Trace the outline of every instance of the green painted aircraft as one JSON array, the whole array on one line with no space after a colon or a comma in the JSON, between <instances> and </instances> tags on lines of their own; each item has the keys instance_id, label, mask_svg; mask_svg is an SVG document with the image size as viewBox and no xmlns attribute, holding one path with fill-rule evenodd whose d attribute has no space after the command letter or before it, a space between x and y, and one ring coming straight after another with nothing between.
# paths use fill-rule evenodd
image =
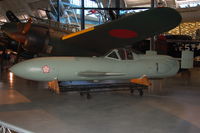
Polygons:
<instances>
[{"instance_id":1,"label":"green painted aircraft","mask_svg":"<svg viewBox=\"0 0 200 133\"><path fill-rule=\"evenodd\" d=\"M10 69L14 74L26 79L41 81L51 81L55 80L57 81L90 80L124 79L129 79L138 78L145 75L149 78L162 78L175 75L179 69L179 63L177 59L168 56L151 54L145 55L138 55L130 51L124 50L120 51L115 49L104 57L76 57L79 56L92 56L98 54L102 55L109 50L114 48L123 47L126 45L131 44L144 39L167 31L177 26L181 21L181 16L176 10L169 8L157 8L130 15L111 22L74 33L55 39L53 45L52 55L60 55L77 56L75 57L46 57L33 59L22 62L15 65Z\"/></svg>"},{"instance_id":2,"label":"green painted aircraft","mask_svg":"<svg viewBox=\"0 0 200 133\"><path fill-rule=\"evenodd\" d=\"M46 26L32 24L30 19L26 24L20 23L9 23L2 26L2 31L6 34L11 38L21 43L23 49L35 53L49 53L49 55L54 56L101 56L111 49L116 48L123 47L127 45L133 44L137 42L152 36L168 31L173 28L177 26L181 21L181 17L179 13L175 10L170 8L162 7L164 8L156 8L126 16L110 22L81 31L73 33L71 31L65 32L53 29Z\"/></svg>"}]
</instances>

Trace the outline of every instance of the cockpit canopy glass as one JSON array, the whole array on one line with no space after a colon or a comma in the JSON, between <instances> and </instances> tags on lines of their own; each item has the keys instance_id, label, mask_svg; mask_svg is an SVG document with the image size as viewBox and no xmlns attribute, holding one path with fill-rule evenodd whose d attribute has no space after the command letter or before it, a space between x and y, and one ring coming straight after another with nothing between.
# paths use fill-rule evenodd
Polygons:
<instances>
[{"instance_id":1,"label":"cockpit canopy glass","mask_svg":"<svg viewBox=\"0 0 200 133\"><path fill-rule=\"evenodd\" d=\"M107 58L121 60L133 60L134 58L133 53L131 49L119 48L120 49L115 49L113 50L105 56Z\"/></svg>"}]
</instances>

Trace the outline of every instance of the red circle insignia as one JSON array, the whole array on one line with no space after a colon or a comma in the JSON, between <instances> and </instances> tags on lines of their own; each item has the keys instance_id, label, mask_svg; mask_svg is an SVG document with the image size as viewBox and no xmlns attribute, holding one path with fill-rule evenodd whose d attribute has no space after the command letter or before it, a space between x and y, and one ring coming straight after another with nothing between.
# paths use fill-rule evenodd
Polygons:
<instances>
[{"instance_id":1,"label":"red circle insignia","mask_svg":"<svg viewBox=\"0 0 200 133\"><path fill-rule=\"evenodd\" d=\"M137 37L138 36L137 32L131 30L123 29L112 29L114 30L110 30L109 33L111 36L124 39L133 38Z\"/></svg>"}]
</instances>

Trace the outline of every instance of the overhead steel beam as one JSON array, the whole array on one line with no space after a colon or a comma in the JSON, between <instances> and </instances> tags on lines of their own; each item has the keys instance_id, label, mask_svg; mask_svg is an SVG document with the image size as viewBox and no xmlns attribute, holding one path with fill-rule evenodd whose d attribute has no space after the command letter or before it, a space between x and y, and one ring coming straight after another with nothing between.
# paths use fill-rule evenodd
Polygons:
<instances>
[{"instance_id":1,"label":"overhead steel beam","mask_svg":"<svg viewBox=\"0 0 200 133\"><path fill-rule=\"evenodd\" d=\"M78 9L91 10L91 9L98 10L128 10L141 9L148 9L151 7L138 7L124 8L99 8L87 7L83 8L75 7L70 8L73 9Z\"/></svg>"},{"instance_id":2,"label":"overhead steel beam","mask_svg":"<svg viewBox=\"0 0 200 133\"><path fill-rule=\"evenodd\" d=\"M60 0L57 0L57 22L60 22Z\"/></svg>"},{"instance_id":3,"label":"overhead steel beam","mask_svg":"<svg viewBox=\"0 0 200 133\"><path fill-rule=\"evenodd\" d=\"M85 11L84 0L81 0L81 28L82 30L85 29Z\"/></svg>"}]
</instances>

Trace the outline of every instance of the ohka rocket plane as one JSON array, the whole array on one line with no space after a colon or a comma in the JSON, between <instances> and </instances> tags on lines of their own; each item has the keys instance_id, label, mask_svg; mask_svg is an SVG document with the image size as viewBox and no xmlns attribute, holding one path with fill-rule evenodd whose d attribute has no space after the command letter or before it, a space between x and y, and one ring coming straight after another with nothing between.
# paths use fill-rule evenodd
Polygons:
<instances>
[{"instance_id":1,"label":"ohka rocket plane","mask_svg":"<svg viewBox=\"0 0 200 133\"><path fill-rule=\"evenodd\" d=\"M31 80L42 81L52 81L56 80L61 81L71 81L94 80L129 79L139 78L145 75L149 78L163 78L175 75L179 69L179 64L178 60L169 56L161 55L140 55L136 54L129 50L123 49L115 49L103 57L47 57L37 58L25 61L17 64L13 66L10 70L16 75L23 78Z\"/></svg>"}]
</instances>

